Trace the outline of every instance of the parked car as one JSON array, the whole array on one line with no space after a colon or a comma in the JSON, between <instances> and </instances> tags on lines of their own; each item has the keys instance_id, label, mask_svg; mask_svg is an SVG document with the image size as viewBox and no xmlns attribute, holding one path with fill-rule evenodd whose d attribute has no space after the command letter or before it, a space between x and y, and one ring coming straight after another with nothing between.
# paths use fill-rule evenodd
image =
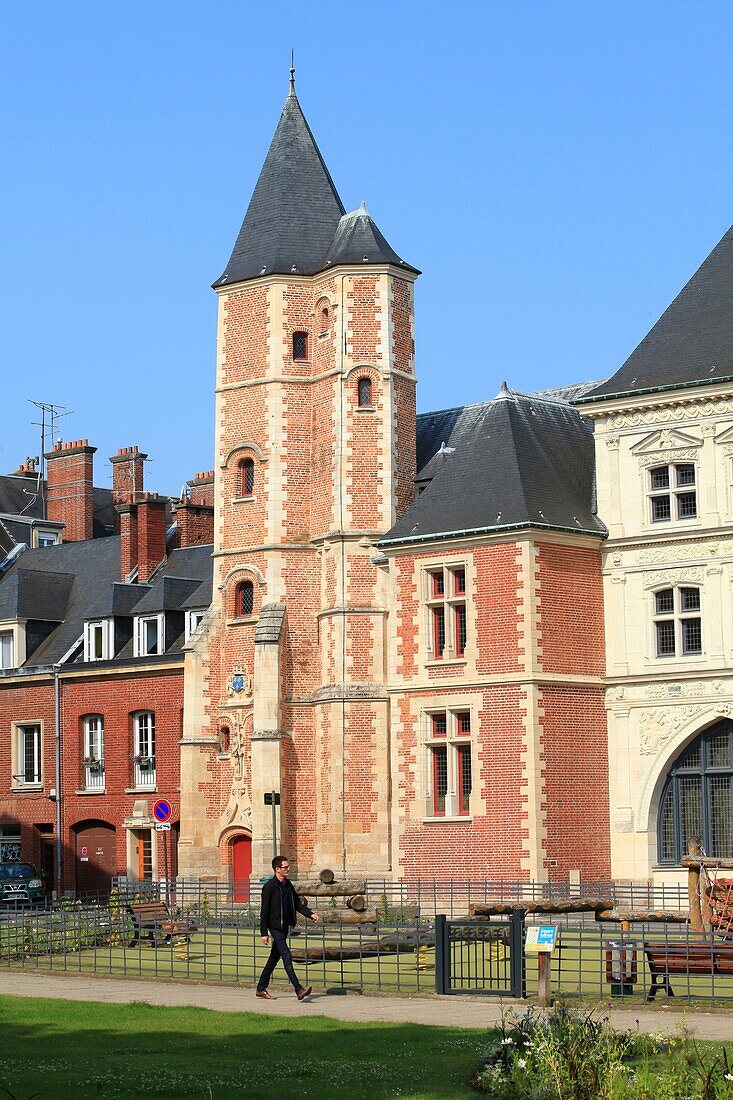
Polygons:
<instances>
[{"instance_id":1,"label":"parked car","mask_svg":"<svg viewBox=\"0 0 733 1100\"><path fill-rule=\"evenodd\" d=\"M45 892L42 880L34 864L25 862L17 863L0 863L0 903L17 903L37 901L43 899Z\"/></svg>"}]
</instances>

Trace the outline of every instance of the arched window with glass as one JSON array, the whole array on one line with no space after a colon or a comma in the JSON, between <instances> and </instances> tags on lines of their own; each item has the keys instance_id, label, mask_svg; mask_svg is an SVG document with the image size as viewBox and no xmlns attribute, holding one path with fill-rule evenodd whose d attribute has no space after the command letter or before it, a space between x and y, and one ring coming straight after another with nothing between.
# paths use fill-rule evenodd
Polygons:
<instances>
[{"instance_id":1,"label":"arched window with glass","mask_svg":"<svg viewBox=\"0 0 733 1100\"><path fill-rule=\"evenodd\" d=\"M253 495L254 490L255 474L254 461L250 458L245 458L239 464L239 493L241 497L248 497Z\"/></svg>"},{"instance_id":2,"label":"arched window with glass","mask_svg":"<svg viewBox=\"0 0 733 1100\"><path fill-rule=\"evenodd\" d=\"M237 617L247 617L253 615L254 605L254 594L253 583L250 581L243 581L237 586L235 601L235 613Z\"/></svg>"},{"instance_id":3,"label":"arched window with glass","mask_svg":"<svg viewBox=\"0 0 733 1100\"><path fill-rule=\"evenodd\" d=\"M690 838L698 838L708 856L726 858L733 856L733 720L722 719L703 732L679 754L669 771L661 796L658 829L658 858L660 863L677 864L687 853Z\"/></svg>"},{"instance_id":4,"label":"arched window with glass","mask_svg":"<svg viewBox=\"0 0 733 1100\"><path fill-rule=\"evenodd\" d=\"M357 387L358 408L368 408L372 407L372 380L367 376L363 376L358 379Z\"/></svg>"}]
</instances>

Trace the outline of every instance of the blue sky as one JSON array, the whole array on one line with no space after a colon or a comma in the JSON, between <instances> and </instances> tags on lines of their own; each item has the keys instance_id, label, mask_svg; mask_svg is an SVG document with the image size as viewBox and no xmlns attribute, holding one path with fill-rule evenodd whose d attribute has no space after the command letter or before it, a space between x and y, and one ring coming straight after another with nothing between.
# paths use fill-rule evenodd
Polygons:
<instances>
[{"instance_id":1,"label":"blue sky","mask_svg":"<svg viewBox=\"0 0 733 1100\"><path fill-rule=\"evenodd\" d=\"M135 442L150 455L147 486L172 493L197 471L212 466L216 299L209 286L225 266L286 95L290 45L296 47L297 93L347 209L363 200L396 251L424 271L417 288L418 407L422 411L491 398L504 378L517 389L535 389L607 375L619 366L733 221L731 116L733 4L725 3L386 3L186 3L40 3L3 5L0 19L0 355L4 382L0 469L6 473L39 448L30 399L51 401L74 410L58 427L65 439L87 436L98 448L95 481L111 484L108 456Z\"/></svg>"}]
</instances>

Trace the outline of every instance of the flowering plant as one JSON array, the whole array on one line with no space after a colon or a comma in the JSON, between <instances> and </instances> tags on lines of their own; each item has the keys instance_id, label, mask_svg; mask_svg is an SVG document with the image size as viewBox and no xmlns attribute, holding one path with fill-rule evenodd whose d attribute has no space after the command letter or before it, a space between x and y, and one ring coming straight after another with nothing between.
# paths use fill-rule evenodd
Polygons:
<instances>
[{"instance_id":1,"label":"flowering plant","mask_svg":"<svg viewBox=\"0 0 733 1100\"><path fill-rule=\"evenodd\" d=\"M134 757L134 764L141 766L146 766L152 763L152 759L149 755L137 754Z\"/></svg>"}]
</instances>

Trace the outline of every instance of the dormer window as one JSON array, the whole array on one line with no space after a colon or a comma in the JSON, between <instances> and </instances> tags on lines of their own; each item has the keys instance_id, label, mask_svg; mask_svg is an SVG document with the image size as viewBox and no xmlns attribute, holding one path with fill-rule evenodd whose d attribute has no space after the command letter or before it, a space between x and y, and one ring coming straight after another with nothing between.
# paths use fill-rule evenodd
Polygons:
<instances>
[{"instance_id":1,"label":"dormer window","mask_svg":"<svg viewBox=\"0 0 733 1100\"><path fill-rule=\"evenodd\" d=\"M14 646L14 639L12 631L0 632L0 669L9 669L15 667Z\"/></svg>"},{"instance_id":2,"label":"dormer window","mask_svg":"<svg viewBox=\"0 0 733 1100\"><path fill-rule=\"evenodd\" d=\"M111 620L103 620L85 623L84 642L84 661L110 660L114 655L113 650L113 624Z\"/></svg>"},{"instance_id":3,"label":"dormer window","mask_svg":"<svg viewBox=\"0 0 733 1100\"><path fill-rule=\"evenodd\" d=\"M295 331L292 336L292 356L293 360L308 360L308 334L304 331Z\"/></svg>"},{"instance_id":4,"label":"dormer window","mask_svg":"<svg viewBox=\"0 0 733 1100\"><path fill-rule=\"evenodd\" d=\"M136 621L135 644L135 656L140 657L160 654L163 650L163 614L149 616L141 616Z\"/></svg>"},{"instance_id":5,"label":"dormer window","mask_svg":"<svg viewBox=\"0 0 733 1100\"><path fill-rule=\"evenodd\" d=\"M38 548L46 548L57 545L58 541L58 533L54 531L42 529L37 530L37 544Z\"/></svg>"},{"instance_id":6,"label":"dormer window","mask_svg":"<svg viewBox=\"0 0 733 1100\"><path fill-rule=\"evenodd\" d=\"M205 614L205 610L195 610L186 612L186 618L185 637L186 643L194 635L199 628L204 618Z\"/></svg>"},{"instance_id":7,"label":"dormer window","mask_svg":"<svg viewBox=\"0 0 733 1100\"><path fill-rule=\"evenodd\" d=\"M358 408L372 408L372 383L370 377L363 377L358 380L357 386L358 402Z\"/></svg>"}]
</instances>

